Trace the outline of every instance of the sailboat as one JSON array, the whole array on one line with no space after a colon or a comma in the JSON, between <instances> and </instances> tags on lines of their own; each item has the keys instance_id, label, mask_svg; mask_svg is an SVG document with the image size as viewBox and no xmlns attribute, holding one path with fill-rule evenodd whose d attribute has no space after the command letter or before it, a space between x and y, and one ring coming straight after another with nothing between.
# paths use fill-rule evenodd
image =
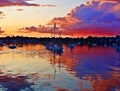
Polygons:
<instances>
[{"instance_id":1,"label":"sailboat","mask_svg":"<svg viewBox=\"0 0 120 91\"><path fill-rule=\"evenodd\" d=\"M12 42L13 44L8 47L11 49L16 49L16 45L15 47L14 42L15 40L13 38Z\"/></svg>"},{"instance_id":2,"label":"sailboat","mask_svg":"<svg viewBox=\"0 0 120 91\"><path fill-rule=\"evenodd\" d=\"M54 37L53 41L49 43L51 44L47 45L46 44L46 49L47 49L56 53L62 53L63 52L63 48L60 44L56 44L55 41L55 30L57 30L56 23L54 23L53 31Z\"/></svg>"}]
</instances>

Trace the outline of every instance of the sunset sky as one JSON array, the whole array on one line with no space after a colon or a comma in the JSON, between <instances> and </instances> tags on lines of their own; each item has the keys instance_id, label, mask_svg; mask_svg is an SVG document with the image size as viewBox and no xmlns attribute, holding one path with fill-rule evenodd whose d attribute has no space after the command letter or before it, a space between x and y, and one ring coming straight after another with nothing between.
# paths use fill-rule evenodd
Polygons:
<instances>
[{"instance_id":1,"label":"sunset sky","mask_svg":"<svg viewBox=\"0 0 120 91\"><path fill-rule=\"evenodd\" d=\"M81 37L85 37L90 35L95 36L114 36L120 33L120 0L71 0L0 0L0 36L9 36L16 35L41 37L45 37L50 36L51 31L53 28L54 21L57 25L59 31L61 31L63 37L64 36Z\"/></svg>"}]
</instances>

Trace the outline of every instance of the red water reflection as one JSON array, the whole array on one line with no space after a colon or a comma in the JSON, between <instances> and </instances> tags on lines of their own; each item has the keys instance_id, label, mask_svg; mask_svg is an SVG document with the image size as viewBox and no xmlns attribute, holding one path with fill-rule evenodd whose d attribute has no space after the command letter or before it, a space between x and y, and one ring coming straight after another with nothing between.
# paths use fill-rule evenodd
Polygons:
<instances>
[{"instance_id":1,"label":"red water reflection","mask_svg":"<svg viewBox=\"0 0 120 91\"><path fill-rule=\"evenodd\" d=\"M81 63L82 65L82 61L88 59L88 60L91 59L90 61L94 61L94 60L98 62L103 62L108 63L106 62L111 61L111 63L115 61L113 60L118 61L119 61L119 57L118 53L116 53L115 49L111 47L104 47L106 48L100 47L94 47L90 48L87 46L77 46L72 50L71 51L68 47L67 49L67 46L64 46L64 53L61 55L57 55L53 53L50 53L50 59L51 57L50 61L53 61L53 64L59 63L57 64L63 64L65 65L67 70L71 70L75 67L80 65Z\"/></svg>"},{"instance_id":2,"label":"red water reflection","mask_svg":"<svg viewBox=\"0 0 120 91\"><path fill-rule=\"evenodd\" d=\"M96 79L93 79L93 77L89 76L86 77L86 81L89 81L91 83L92 87L91 89L83 88L82 87L83 83L80 79L78 85L80 88L80 90L72 90L60 88L56 88L56 91L120 91L120 73L114 72L116 73L113 73L111 77L106 79L105 79L101 76L100 75L96 76Z\"/></svg>"},{"instance_id":3,"label":"red water reflection","mask_svg":"<svg viewBox=\"0 0 120 91\"><path fill-rule=\"evenodd\" d=\"M113 73L111 78L105 79L103 77L99 76L98 75L96 80L93 80L92 84L93 88L93 90L98 91L120 91L120 73Z\"/></svg>"},{"instance_id":4,"label":"red water reflection","mask_svg":"<svg viewBox=\"0 0 120 91\"><path fill-rule=\"evenodd\" d=\"M82 88L81 85L81 83L83 82L79 81L78 86L80 89L80 91L120 91L120 73L117 69L116 71L115 68L120 69L118 65L119 65L119 62L116 61L119 61L119 57L118 53L113 49L115 48L109 47L94 47L90 48L87 46L78 46L74 48L76 49L71 50L65 46L64 53L61 55L59 55L51 54L51 59L53 59L51 63L54 65L57 64L61 65L65 65L66 70L71 74L78 77L79 78L83 79L91 83L91 89L86 88ZM83 61L87 59L88 65L89 66L90 64L89 70L91 66L92 67L94 68L90 71L94 71L94 69L96 73L94 74L91 73L91 75L85 74L83 74L83 77L79 76L81 73L81 68L79 71L80 66L84 66ZM79 91L77 90L71 90L63 88L58 88L60 87L56 88L56 91ZM100 70L101 72L103 69L103 73L106 72L105 75L107 74L107 76L105 78L103 74L99 74ZM93 65L96 65L96 63L99 64L98 67ZM83 69L85 68L82 69L83 73L85 71L87 71ZM110 65L115 65L111 67L110 66ZM101 69L97 69L99 68L100 65ZM89 63L88 61L93 61ZM102 69L102 65L104 66ZM59 67L61 67L60 65ZM78 67L78 71L77 69ZM98 74L97 72L98 70ZM109 73L108 75L107 73Z\"/></svg>"},{"instance_id":5,"label":"red water reflection","mask_svg":"<svg viewBox=\"0 0 120 91\"><path fill-rule=\"evenodd\" d=\"M120 91L120 74L119 57L118 53L111 47L91 47L91 48L87 46L77 46L72 50L71 50L66 46L64 46L64 50L63 54L59 55L56 54L52 52L45 50L45 48L43 45L29 44L27 45L26 43L23 48L19 48L17 49L25 51L20 54L25 54L23 55L27 58L26 59L31 58L32 58L33 61L26 61L27 62L31 62L31 64L33 64L32 62L39 64L40 59L38 58L42 58L41 62L42 61L49 61L48 64L44 64L44 66L43 68L49 66L45 66L45 65L52 64L52 66L54 73L48 73L50 72L43 74L41 73L41 75L37 73L32 73L26 76L15 76L15 78L13 74L10 75L0 76L0 83L7 87L5 88L12 89L18 89L16 90L10 90L13 91L19 91L23 86L23 90L25 88L29 88L34 84L30 83L30 82L34 82L32 83L39 81L40 83L39 79L44 78L44 79L48 79L49 81L54 80L52 81L56 80L57 76L55 79L56 73L58 77L58 72L59 74L58 67L60 71L64 69L67 74L68 72L70 76L71 74L73 78L77 80L77 85L75 84L76 87L72 89L63 86L63 88L56 84L57 83L50 85L54 88L54 86L58 86L54 89L57 91ZM91 87L86 87L87 83L89 83ZM35 71L40 68L41 65L38 65L38 68L33 71ZM25 63L25 59L24 61L23 63L21 62L22 66ZM63 78L60 78L64 80L63 83L67 80ZM49 85L49 83L44 83L44 84L47 88L46 84ZM72 86L72 84L67 84L70 86ZM13 85L11 87L7 86L9 85ZM45 71L43 70L41 71L36 71L39 72ZM4 50L5 47L3 47L3 49L0 50ZM15 62L18 62L18 60L15 60ZM22 56L19 57L22 59ZM35 65L31 65L31 67L33 66ZM22 67L21 65L20 69ZM31 81L29 82L27 80ZM40 52L43 51L45 52ZM35 67L37 66L36 64ZM36 57L36 61L35 59Z\"/></svg>"}]
</instances>

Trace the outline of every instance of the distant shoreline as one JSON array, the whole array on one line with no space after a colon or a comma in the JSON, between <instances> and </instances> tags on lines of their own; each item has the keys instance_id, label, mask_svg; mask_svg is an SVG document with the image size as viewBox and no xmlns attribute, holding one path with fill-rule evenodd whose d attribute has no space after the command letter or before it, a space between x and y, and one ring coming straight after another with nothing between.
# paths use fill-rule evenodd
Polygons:
<instances>
[{"instance_id":1,"label":"distant shoreline","mask_svg":"<svg viewBox=\"0 0 120 91\"><path fill-rule=\"evenodd\" d=\"M3 43L7 44L16 43L26 44L27 43L44 43L42 44L53 42L53 40L56 44L60 43L58 44L68 44L72 43L80 45L85 45L83 44L87 45L85 44L90 45L95 45L93 46L98 45L112 45L112 46L116 45L120 45L120 35L116 35L115 37L94 37L90 36L86 38L80 37L82 38L68 38L70 37L62 38L63 37L57 38L53 38L55 37L50 38L46 37L42 38L28 37L17 36L9 37L10 36L4 37L0 37L0 44Z\"/></svg>"}]
</instances>

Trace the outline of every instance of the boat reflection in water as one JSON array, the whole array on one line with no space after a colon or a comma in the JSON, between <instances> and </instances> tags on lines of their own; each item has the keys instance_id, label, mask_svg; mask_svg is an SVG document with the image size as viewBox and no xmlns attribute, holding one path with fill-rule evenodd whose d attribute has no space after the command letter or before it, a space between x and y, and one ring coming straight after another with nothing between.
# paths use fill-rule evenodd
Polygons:
<instances>
[{"instance_id":1,"label":"boat reflection in water","mask_svg":"<svg viewBox=\"0 0 120 91\"><path fill-rule=\"evenodd\" d=\"M52 51L46 50L45 46L40 44L26 44L22 47L18 47L18 48L14 50L14 52L5 45L2 47L0 47L0 91L120 91L120 66L119 53L112 47L100 47L94 46L96 47L80 46L76 46L71 50L67 45L63 45L64 51L62 54L58 54Z\"/></svg>"}]
</instances>

